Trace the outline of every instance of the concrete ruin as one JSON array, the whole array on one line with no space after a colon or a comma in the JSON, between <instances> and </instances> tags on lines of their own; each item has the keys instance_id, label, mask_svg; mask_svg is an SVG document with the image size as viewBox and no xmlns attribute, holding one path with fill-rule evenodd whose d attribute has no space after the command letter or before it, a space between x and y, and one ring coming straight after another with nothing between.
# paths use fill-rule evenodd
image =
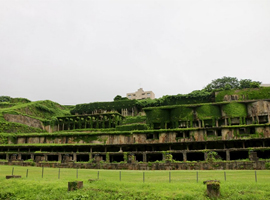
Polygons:
<instances>
[{"instance_id":1,"label":"concrete ruin","mask_svg":"<svg viewBox=\"0 0 270 200\"><path fill-rule=\"evenodd\" d=\"M97 168L110 169L192 169L266 169L266 163L270 162L270 121L270 99L254 100L230 101L238 97L225 96L230 100L225 102L168 106L144 109L147 118L146 122L151 129L147 130L115 131L109 130L121 124L124 116L118 113L99 113L87 115L76 115L58 118L58 122L50 130L59 131L55 133L36 133L22 134L18 133L8 138L8 144L0 144L0 159L2 164L9 164L28 165L29 161L37 166ZM215 157L209 162L209 155L215 152ZM81 132L69 132L81 128L86 130ZM103 129L101 131L91 129Z\"/></svg>"}]
</instances>

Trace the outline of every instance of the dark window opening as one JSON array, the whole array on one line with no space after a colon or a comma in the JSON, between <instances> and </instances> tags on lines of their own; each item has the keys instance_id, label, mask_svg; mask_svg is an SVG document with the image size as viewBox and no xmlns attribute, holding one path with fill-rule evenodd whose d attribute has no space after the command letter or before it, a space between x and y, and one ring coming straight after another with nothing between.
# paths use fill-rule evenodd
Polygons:
<instances>
[{"instance_id":1,"label":"dark window opening","mask_svg":"<svg viewBox=\"0 0 270 200\"><path fill-rule=\"evenodd\" d=\"M179 161L183 161L183 154L181 153L172 153L173 159L174 160Z\"/></svg>"},{"instance_id":2,"label":"dark window opening","mask_svg":"<svg viewBox=\"0 0 270 200\"><path fill-rule=\"evenodd\" d=\"M77 162L88 162L89 160L89 155L77 155Z\"/></svg>"},{"instance_id":3,"label":"dark window opening","mask_svg":"<svg viewBox=\"0 0 270 200\"><path fill-rule=\"evenodd\" d=\"M156 129L161 129L161 124L159 123L153 123L153 128Z\"/></svg>"},{"instance_id":4,"label":"dark window opening","mask_svg":"<svg viewBox=\"0 0 270 200\"><path fill-rule=\"evenodd\" d=\"M188 138L189 140L190 136L190 131L186 131L185 134L185 138Z\"/></svg>"},{"instance_id":5,"label":"dark window opening","mask_svg":"<svg viewBox=\"0 0 270 200\"><path fill-rule=\"evenodd\" d=\"M233 142L227 142L226 145L227 148L243 148L243 144L240 140L239 142L235 141Z\"/></svg>"},{"instance_id":6,"label":"dark window opening","mask_svg":"<svg viewBox=\"0 0 270 200\"><path fill-rule=\"evenodd\" d=\"M134 159L139 162L143 162L143 155L141 154L136 154L133 156L137 157Z\"/></svg>"},{"instance_id":7,"label":"dark window opening","mask_svg":"<svg viewBox=\"0 0 270 200\"><path fill-rule=\"evenodd\" d=\"M196 153L187 153L187 160L190 161L204 161L204 153L198 153L200 152Z\"/></svg>"},{"instance_id":8,"label":"dark window opening","mask_svg":"<svg viewBox=\"0 0 270 200\"><path fill-rule=\"evenodd\" d=\"M113 147L107 147L107 152L119 152L120 150L120 148L115 146L111 146Z\"/></svg>"},{"instance_id":9,"label":"dark window opening","mask_svg":"<svg viewBox=\"0 0 270 200\"><path fill-rule=\"evenodd\" d=\"M246 148L253 147L263 147L263 145L262 141L245 141L245 146Z\"/></svg>"},{"instance_id":10,"label":"dark window opening","mask_svg":"<svg viewBox=\"0 0 270 200\"><path fill-rule=\"evenodd\" d=\"M230 153L230 160L235 160L248 159L249 158L248 151L233 151L231 152Z\"/></svg>"},{"instance_id":11,"label":"dark window opening","mask_svg":"<svg viewBox=\"0 0 270 200\"><path fill-rule=\"evenodd\" d=\"M249 128L250 135L251 134L255 134L256 133L255 128L256 127L253 127Z\"/></svg>"},{"instance_id":12,"label":"dark window opening","mask_svg":"<svg viewBox=\"0 0 270 200\"><path fill-rule=\"evenodd\" d=\"M268 123L268 116L259 116L259 124L263 124Z\"/></svg>"},{"instance_id":13,"label":"dark window opening","mask_svg":"<svg viewBox=\"0 0 270 200\"><path fill-rule=\"evenodd\" d=\"M147 154L147 160L148 162L161 161L163 160L162 154Z\"/></svg>"},{"instance_id":14,"label":"dark window opening","mask_svg":"<svg viewBox=\"0 0 270 200\"><path fill-rule=\"evenodd\" d=\"M186 145L179 143L181 144L172 145L171 148L173 150L186 150L186 148L187 150Z\"/></svg>"},{"instance_id":15,"label":"dark window opening","mask_svg":"<svg viewBox=\"0 0 270 200\"><path fill-rule=\"evenodd\" d=\"M217 152L218 154L218 158L222 160L226 160L226 152Z\"/></svg>"},{"instance_id":16,"label":"dark window opening","mask_svg":"<svg viewBox=\"0 0 270 200\"><path fill-rule=\"evenodd\" d=\"M22 160L27 160L31 159L31 155L28 155L22 154L21 157Z\"/></svg>"},{"instance_id":17,"label":"dark window opening","mask_svg":"<svg viewBox=\"0 0 270 200\"><path fill-rule=\"evenodd\" d=\"M58 155L48 155L47 157L47 161L58 161Z\"/></svg>"},{"instance_id":18,"label":"dark window opening","mask_svg":"<svg viewBox=\"0 0 270 200\"><path fill-rule=\"evenodd\" d=\"M207 130L207 137L211 137L215 136L215 131L211 130Z\"/></svg>"},{"instance_id":19,"label":"dark window opening","mask_svg":"<svg viewBox=\"0 0 270 200\"><path fill-rule=\"evenodd\" d=\"M264 150L266 151L256 151L257 153L257 157L260 158L265 159L269 159L270 157L270 151L268 150Z\"/></svg>"},{"instance_id":20,"label":"dark window opening","mask_svg":"<svg viewBox=\"0 0 270 200\"><path fill-rule=\"evenodd\" d=\"M207 127L213 127L213 121L211 120L205 120L204 122L204 126Z\"/></svg>"},{"instance_id":21,"label":"dark window opening","mask_svg":"<svg viewBox=\"0 0 270 200\"><path fill-rule=\"evenodd\" d=\"M148 133L150 134L146 134L146 139L159 139L159 134L157 133Z\"/></svg>"},{"instance_id":22,"label":"dark window opening","mask_svg":"<svg viewBox=\"0 0 270 200\"><path fill-rule=\"evenodd\" d=\"M239 128L239 134L246 134L246 129L244 128Z\"/></svg>"},{"instance_id":23,"label":"dark window opening","mask_svg":"<svg viewBox=\"0 0 270 200\"><path fill-rule=\"evenodd\" d=\"M219 119L218 122L218 126L221 127L221 126L225 126L225 120L223 119Z\"/></svg>"},{"instance_id":24,"label":"dark window opening","mask_svg":"<svg viewBox=\"0 0 270 200\"><path fill-rule=\"evenodd\" d=\"M0 154L0 159L5 160L6 160L6 154Z\"/></svg>"},{"instance_id":25,"label":"dark window opening","mask_svg":"<svg viewBox=\"0 0 270 200\"><path fill-rule=\"evenodd\" d=\"M208 142L207 145L207 149L224 149L224 144L221 142L211 141L213 142Z\"/></svg>"},{"instance_id":26,"label":"dark window opening","mask_svg":"<svg viewBox=\"0 0 270 200\"><path fill-rule=\"evenodd\" d=\"M189 146L189 150L200 150L205 149L205 144L201 143L191 143Z\"/></svg>"},{"instance_id":27,"label":"dark window opening","mask_svg":"<svg viewBox=\"0 0 270 200\"><path fill-rule=\"evenodd\" d=\"M105 148L104 147L100 147L96 146L97 147L92 147L92 152L105 152ZM90 152L90 149L89 150Z\"/></svg>"},{"instance_id":28,"label":"dark window opening","mask_svg":"<svg viewBox=\"0 0 270 200\"><path fill-rule=\"evenodd\" d=\"M110 155L110 162L120 162L124 161L123 154L118 154L120 155Z\"/></svg>"},{"instance_id":29,"label":"dark window opening","mask_svg":"<svg viewBox=\"0 0 270 200\"><path fill-rule=\"evenodd\" d=\"M217 136L222 136L222 132L221 129L218 129L217 132Z\"/></svg>"},{"instance_id":30,"label":"dark window opening","mask_svg":"<svg viewBox=\"0 0 270 200\"><path fill-rule=\"evenodd\" d=\"M184 138L184 136L183 132L177 132L176 134L176 138L180 139L183 138Z\"/></svg>"}]
</instances>

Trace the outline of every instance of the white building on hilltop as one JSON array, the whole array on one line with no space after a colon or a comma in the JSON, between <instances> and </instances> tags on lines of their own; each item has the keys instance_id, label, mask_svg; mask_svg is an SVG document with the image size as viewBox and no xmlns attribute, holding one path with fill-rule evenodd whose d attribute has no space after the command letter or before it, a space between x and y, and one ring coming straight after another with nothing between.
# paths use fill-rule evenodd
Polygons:
<instances>
[{"instance_id":1,"label":"white building on hilltop","mask_svg":"<svg viewBox=\"0 0 270 200\"><path fill-rule=\"evenodd\" d=\"M145 99L149 98L151 99L155 99L155 94L151 91L144 91L141 87L139 90L134 93L127 93L127 98L132 100L135 99Z\"/></svg>"}]
</instances>

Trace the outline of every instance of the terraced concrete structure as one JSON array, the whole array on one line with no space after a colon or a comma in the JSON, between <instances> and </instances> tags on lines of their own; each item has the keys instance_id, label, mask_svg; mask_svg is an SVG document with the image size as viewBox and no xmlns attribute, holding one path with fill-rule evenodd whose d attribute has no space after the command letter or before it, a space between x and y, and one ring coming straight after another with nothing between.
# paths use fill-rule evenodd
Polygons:
<instances>
[{"instance_id":1,"label":"terraced concrete structure","mask_svg":"<svg viewBox=\"0 0 270 200\"><path fill-rule=\"evenodd\" d=\"M116 169L239 169L264 169L268 167L270 152L270 99L244 100L233 100L240 98L226 95L224 102L189 104L145 108L146 121L140 122L150 128L142 130L119 131L124 117L118 113L103 113L92 115L79 115L59 117L54 126L47 125L46 130L51 130L55 132L31 133L18 133L7 137L7 144L0 144L0 157L2 164L15 163L22 165L27 165L26 160L31 160L39 166L74 167ZM7 160L11 162L2 161Z\"/></svg>"}]
</instances>

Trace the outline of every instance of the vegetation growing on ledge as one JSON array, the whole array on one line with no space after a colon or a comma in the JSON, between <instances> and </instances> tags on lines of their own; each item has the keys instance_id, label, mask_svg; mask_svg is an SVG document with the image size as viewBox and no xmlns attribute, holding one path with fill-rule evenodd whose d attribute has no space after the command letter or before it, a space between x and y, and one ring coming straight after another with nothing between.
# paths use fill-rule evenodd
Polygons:
<instances>
[{"instance_id":1,"label":"vegetation growing on ledge","mask_svg":"<svg viewBox=\"0 0 270 200\"><path fill-rule=\"evenodd\" d=\"M140 130L148 130L149 128L149 126L145 124L141 124L137 123L136 124L132 124L122 125L116 127L116 131L125 131Z\"/></svg>"},{"instance_id":2,"label":"vegetation growing on ledge","mask_svg":"<svg viewBox=\"0 0 270 200\"><path fill-rule=\"evenodd\" d=\"M47 132L43 130L38 128L30 127L26 125L17 123L9 122L1 122L0 120L0 133L31 133L36 132L38 133Z\"/></svg>"}]
</instances>

